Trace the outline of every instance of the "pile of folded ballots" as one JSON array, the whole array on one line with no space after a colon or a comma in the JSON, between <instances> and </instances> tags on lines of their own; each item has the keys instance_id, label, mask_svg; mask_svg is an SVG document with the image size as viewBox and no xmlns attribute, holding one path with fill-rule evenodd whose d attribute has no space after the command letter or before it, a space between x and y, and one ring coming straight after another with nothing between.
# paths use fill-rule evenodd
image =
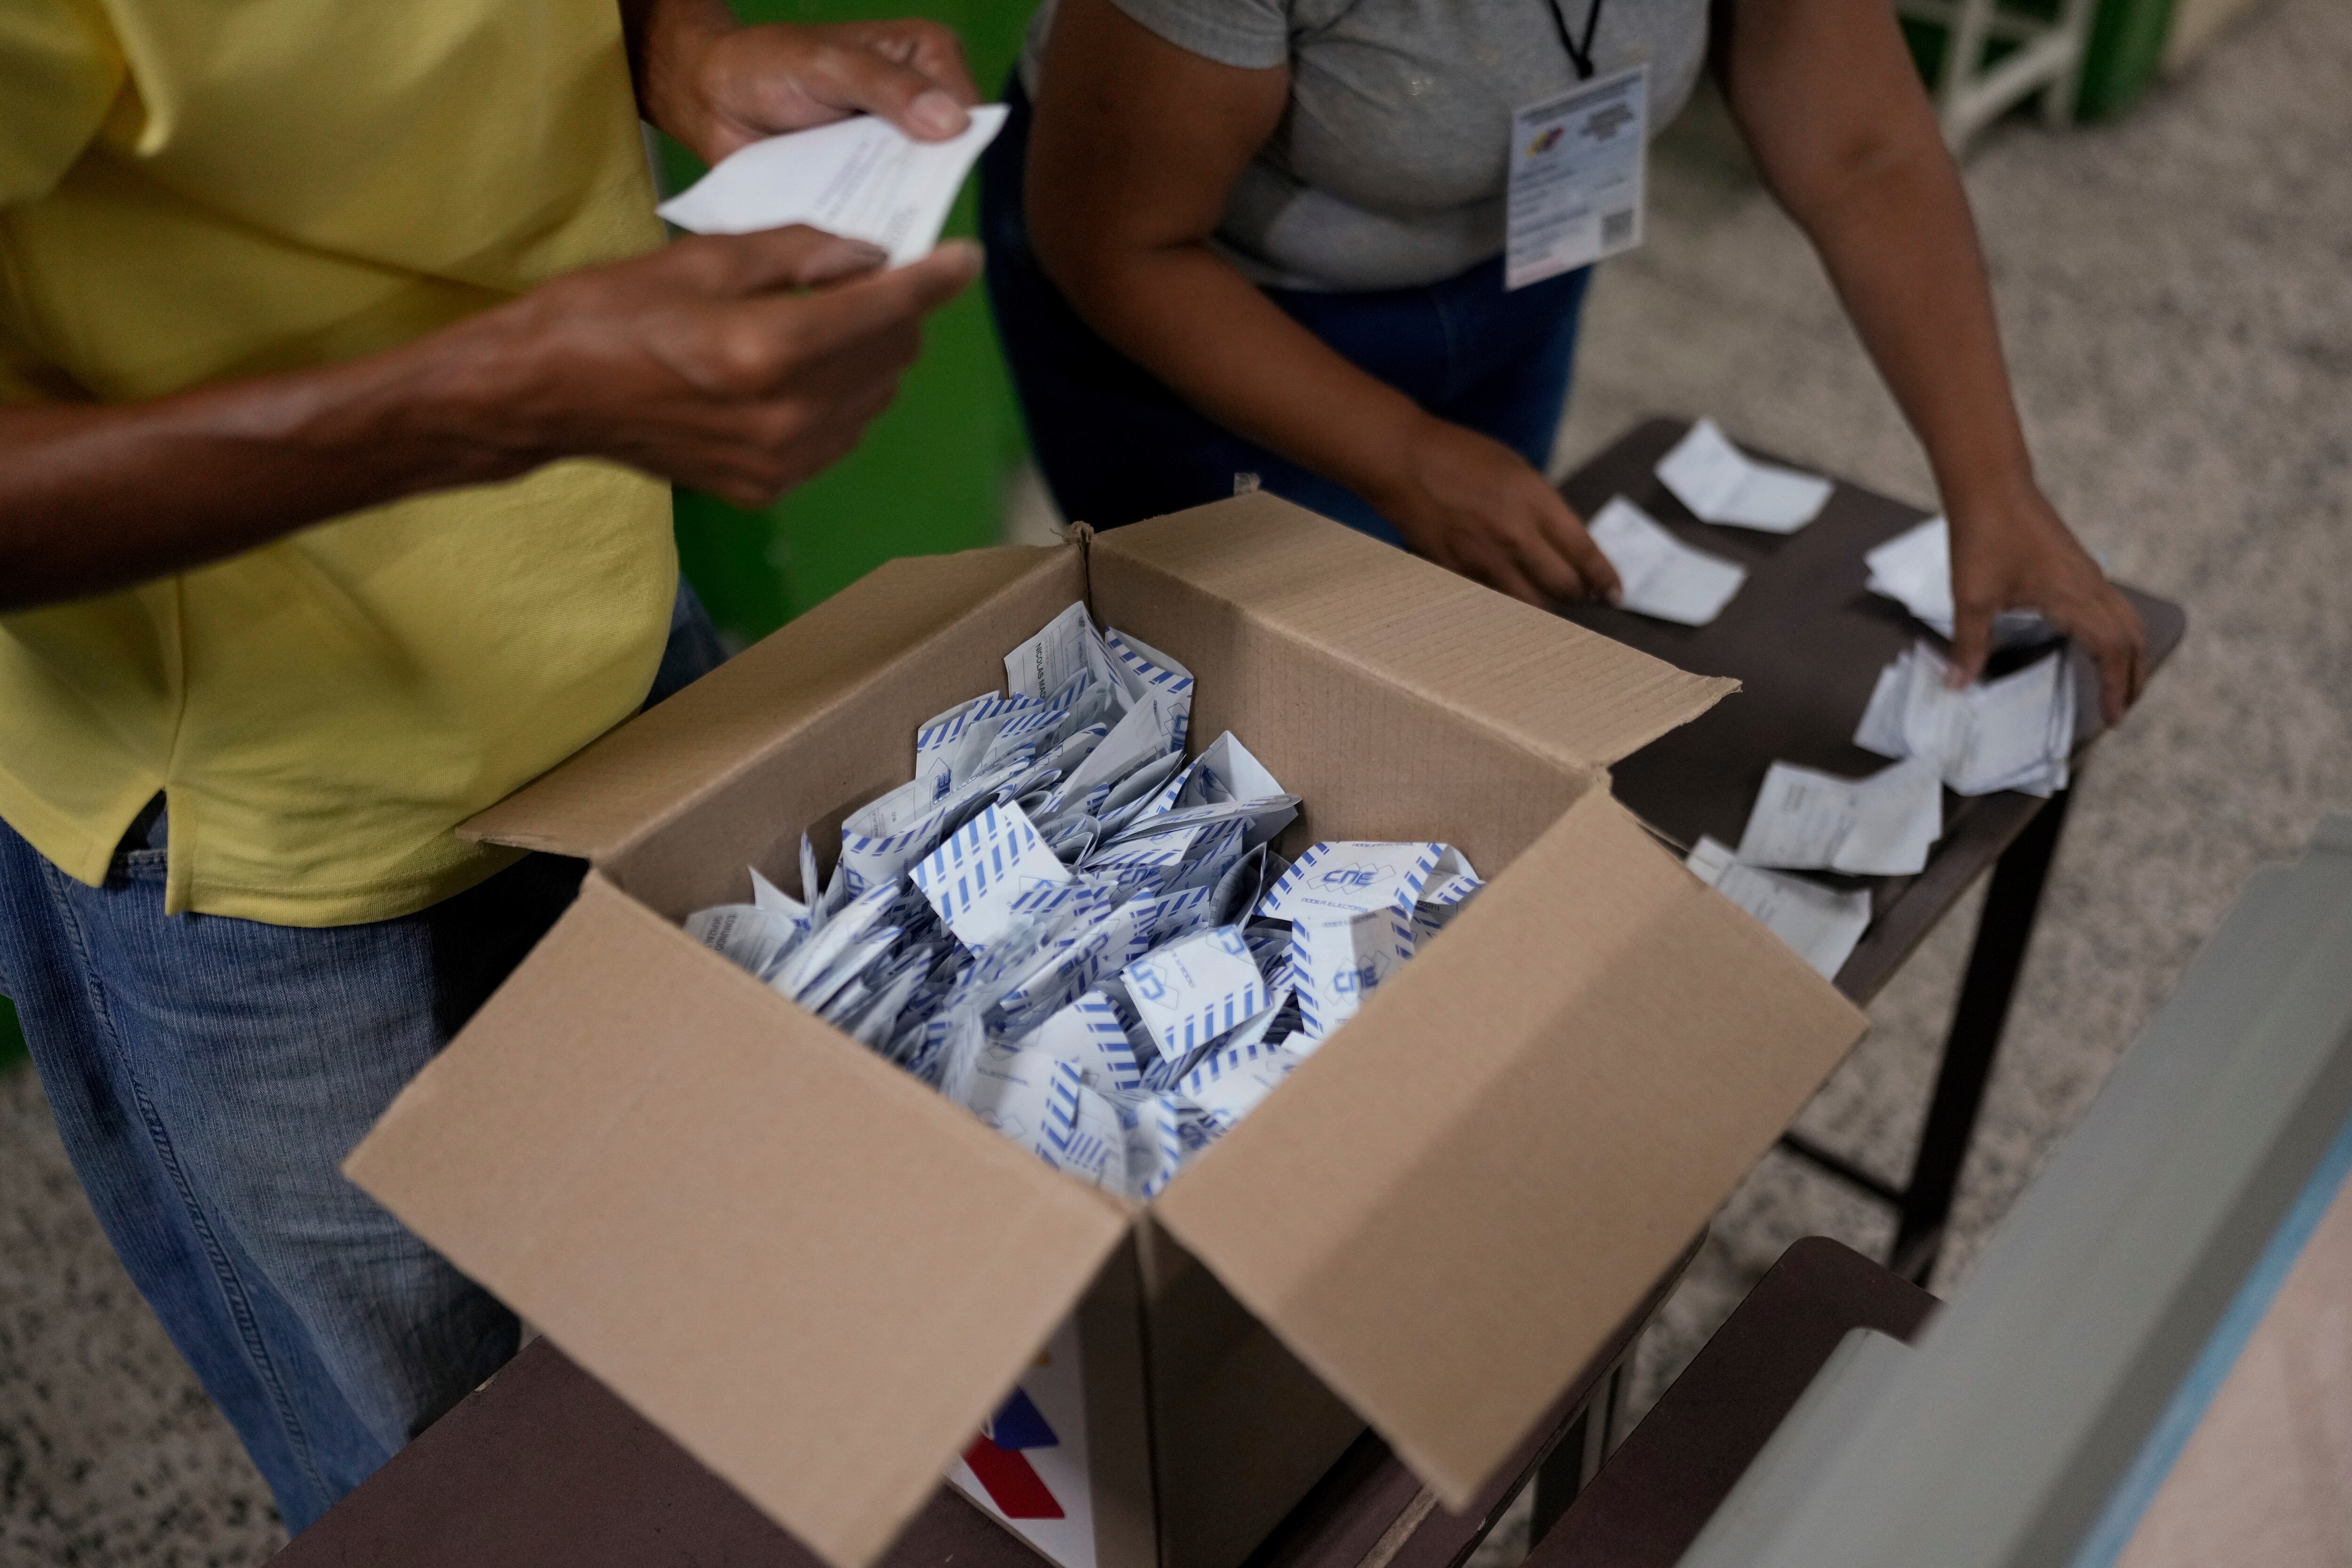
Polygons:
<instances>
[{"instance_id":1,"label":"pile of folded ballots","mask_svg":"<svg viewBox=\"0 0 2352 1568\"><path fill-rule=\"evenodd\" d=\"M1192 678L1169 657L1115 630L1098 631L1079 602L1006 656L1008 690L977 695L918 729L913 779L847 817L833 875L821 885L814 847L803 838L799 900L751 872L752 903L702 910L687 920L688 933L958 1103L1055 1167L1139 1200L1155 1195L1195 1155L1243 1118L1482 885L1463 855L1444 842L1318 842L1290 864L1272 848L1300 806L1231 732L1186 759Z\"/></svg>"}]
</instances>

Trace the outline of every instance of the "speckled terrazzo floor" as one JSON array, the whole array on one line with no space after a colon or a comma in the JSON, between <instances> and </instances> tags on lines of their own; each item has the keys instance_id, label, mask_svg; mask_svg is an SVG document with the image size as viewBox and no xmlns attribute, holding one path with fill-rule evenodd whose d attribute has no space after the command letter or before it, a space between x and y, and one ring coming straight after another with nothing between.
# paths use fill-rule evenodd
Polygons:
<instances>
[{"instance_id":1,"label":"speckled terrazzo floor","mask_svg":"<svg viewBox=\"0 0 2352 1568\"><path fill-rule=\"evenodd\" d=\"M2023 125L1988 136L1967 171L1994 267L2021 398L2047 488L2118 575L2188 605L2190 637L2143 706L2084 776L1940 1274L1948 1287L2258 862L2292 853L2322 811L2352 804L2352 10L2338 0L2271 0L2194 68L2119 124L2053 136ZM263 1487L112 1260L65 1164L30 1074L0 1073L0 1566L257 1563L282 1539ZM1654 164L1651 244L1605 270L1593 293L1577 390L1559 452L1566 467L1650 412L1710 412L1738 434L1912 499L1929 498L1926 472L1801 240L1758 190L1717 109L1703 103L1671 132ZM1643 1409L1788 1241L1815 1232L1882 1247L1885 1222L1834 1186L1776 1155L1738 1193L1641 1355L1633 1406ZM1903 1169L1964 950L1972 904L1948 921L1873 1009L1873 1034L1805 1114L1808 1130L1891 1174Z\"/></svg>"}]
</instances>

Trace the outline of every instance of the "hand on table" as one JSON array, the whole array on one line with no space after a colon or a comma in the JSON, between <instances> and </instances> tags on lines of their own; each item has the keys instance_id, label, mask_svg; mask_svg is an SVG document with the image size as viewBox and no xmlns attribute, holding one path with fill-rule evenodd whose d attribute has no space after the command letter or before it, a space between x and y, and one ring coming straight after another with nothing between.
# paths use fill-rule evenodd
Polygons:
<instances>
[{"instance_id":1,"label":"hand on table","mask_svg":"<svg viewBox=\"0 0 2352 1568\"><path fill-rule=\"evenodd\" d=\"M899 376L918 355L919 318L958 293L980 269L977 247L951 241L919 262L883 273L884 252L867 245L798 226L740 235L689 237L637 259L567 275L455 329L443 368L465 400L472 435L499 448L503 471L518 473L559 456L605 456L747 506L761 506L847 453L895 394Z\"/></svg>"},{"instance_id":2,"label":"hand on table","mask_svg":"<svg viewBox=\"0 0 2352 1568\"><path fill-rule=\"evenodd\" d=\"M1538 607L1594 596L1616 600L1622 590L1617 575L1559 492L1518 455L1499 443L1460 425L1428 417L1393 456L1391 476L1368 497L1419 553L1447 568Z\"/></svg>"},{"instance_id":3,"label":"hand on table","mask_svg":"<svg viewBox=\"0 0 2352 1568\"><path fill-rule=\"evenodd\" d=\"M2116 724L2144 687L2147 667L2147 632L2137 612L2079 543L2039 490L2029 484L1999 500L1948 506L1955 622L1951 660L1954 685L1964 685L1980 675L1991 645L1992 622L1999 611L2032 609L2084 646L2101 670L2105 721Z\"/></svg>"},{"instance_id":4,"label":"hand on table","mask_svg":"<svg viewBox=\"0 0 2352 1568\"><path fill-rule=\"evenodd\" d=\"M921 141L936 141L960 134L968 125L967 108L979 100L957 36L943 26L913 18L825 25L739 25L717 0L636 0L632 44L640 100L648 117L711 164L754 141L871 111Z\"/></svg>"}]
</instances>

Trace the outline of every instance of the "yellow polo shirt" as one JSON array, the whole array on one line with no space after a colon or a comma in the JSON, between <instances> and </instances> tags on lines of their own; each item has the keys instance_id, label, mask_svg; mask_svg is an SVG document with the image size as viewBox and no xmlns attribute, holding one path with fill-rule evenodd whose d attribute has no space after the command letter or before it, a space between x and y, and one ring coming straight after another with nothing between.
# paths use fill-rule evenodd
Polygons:
<instances>
[{"instance_id":1,"label":"yellow polo shirt","mask_svg":"<svg viewBox=\"0 0 2352 1568\"><path fill-rule=\"evenodd\" d=\"M230 377L323 364L387 348L508 299L562 270L627 257L661 241L613 0L0 0L0 401L130 401ZM459 843L451 827L558 762L633 711L647 692L665 639L676 578L667 486L612 465L570 461L506 484L429 495L327 522L225 561L99 598L0 616L0 816L61 869L93 885L142 803L164 791L171 824L166 908L304 925L341 925L410 913L467 887L512 857Z\"/></svg>"}]
</instances>

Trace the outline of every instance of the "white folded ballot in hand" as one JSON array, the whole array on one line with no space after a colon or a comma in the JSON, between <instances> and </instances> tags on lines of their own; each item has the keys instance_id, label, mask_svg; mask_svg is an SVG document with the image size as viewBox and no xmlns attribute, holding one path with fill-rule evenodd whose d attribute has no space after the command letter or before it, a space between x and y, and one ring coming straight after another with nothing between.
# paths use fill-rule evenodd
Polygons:
<instances>
[{"instance_id":1,"label":"white folded ballot in hand","mask_svg":"<svg viewBox=\"0 0 2352 1568\"><path fill-rule=\"evenodd\" d=\"M2059 650L2007 676L1953 691L1947 685L1948 663L1924 643L1903 653L1881 673L1853 741L1863 748L1894 758L1919 758L1935 767L1947 785L1963 796L2011 789L2046 798L2066 785L2076 720L2076 687L2065 653Z\"/></svg>"},{"instance_id":2,"label":"white folded ballot in hand","mask_svg":"<svg viewBox=\"0 0 2352 1568\"><path fill-rule=\"evenodd\" d=\"M1941 779L1933 764L1916 758L1897 763L1865 779L1848 779L1783 762L1772 763L1752 809L1737 852L1739 861L1749 866L1786 869L1823 869L1853 875L1910 875L1924 869L1929 850L1941 832Z\"/></svg>"},{"instance_id":3,"label":"white folded ballot in hand","mask_svg":"<svg viewBox=\"0 0 2352 1568\"><path fill-rule=\"evenodd\" d=\"M941 142L917 141L887 120L869 114L757 141L723 159L698 183L657 208L658 215L673 225L701 234L740 234L800 224L876 245L887 252L894 267L919 259L931 250L971 165L1005 123L1004 105L973 107L966 131Z\"/></svg>"},{"instance_id":4,"label":"white folded ballot in hand","mask_svg":"<svg viewBox=\"0 0 2352 1568\"><path fill-rule=\"evenodd\" d=\"M1840 893L1797 877L1743 864L1729 848L1710 837L1703 837L1685 862L1691 871L1763 924L1824 978L1833 979L1866 930L1871 917L1870 894L1865 891Z\"/></svg>"},{"instance_id":5,"label":"white folded ballot in hand","mask_svg":"<svg viewBox=\"0 0 2352 1568\"><path fill-rule=\"evenodd\" d=\"M1587 525L1588 533L1618 573L1623 587L1622 609L1692 627L1710 623L1743 584L1748 572L1741 566L1686 545L1626 498L1612 497Z\"/></svg>"},{"instance_id":6,"label":"white folded ballot in hand","mask_svg":"<svg viewBox=\"0 0 2352 1568\"><path fill-rule=\"evenodd\" d=\"M1948 640L1954 635L1955 615L1948 521L1939 515L1907 530L1865 554L1869 591L1901 603L1912 616ZM2004 610L1995 616L1992 631L1995 647L2029 645L2055 637L2056 630L2036 612Z\"/></svg>"},{"instance_id":7,"label":"white folded ballot in hand","mask_svg":"<svg viewBox=\"0 0 2352 1568\"><path fill-rule=\"evenodd\" d=\"M1703 521L1781 534L1792 533L1815 518L1832 491L1831 481L1778 465L1757 462L1744 455L1710 419L1700 419L1655 467L1656 476L1683 504Z\"/></svg>"},{"instance_id":8,"label":"white folded ballot in hand","mask_svg":"<svg viewBox=\"0 0 2352 1568\"><path fill-rule=\"evenodd\" d=\"M694 913L688 933L957 1102L1047 1163L1139 1201L1155 1196L1188 1160L1249 1113L1483 885L1461 852L1440 841L1318 843L1290 866L1270 846L1301 803L1229 732L1185 760L1193 677L1169 656L1119 630L1098 631L1081 602L1006 655L1007 690L973 696L917 727L913 779L848 815L832 878L820 888L814 850L803 839L799 901L752 872L752 902Z\"/></svg>"}]
</instances>

